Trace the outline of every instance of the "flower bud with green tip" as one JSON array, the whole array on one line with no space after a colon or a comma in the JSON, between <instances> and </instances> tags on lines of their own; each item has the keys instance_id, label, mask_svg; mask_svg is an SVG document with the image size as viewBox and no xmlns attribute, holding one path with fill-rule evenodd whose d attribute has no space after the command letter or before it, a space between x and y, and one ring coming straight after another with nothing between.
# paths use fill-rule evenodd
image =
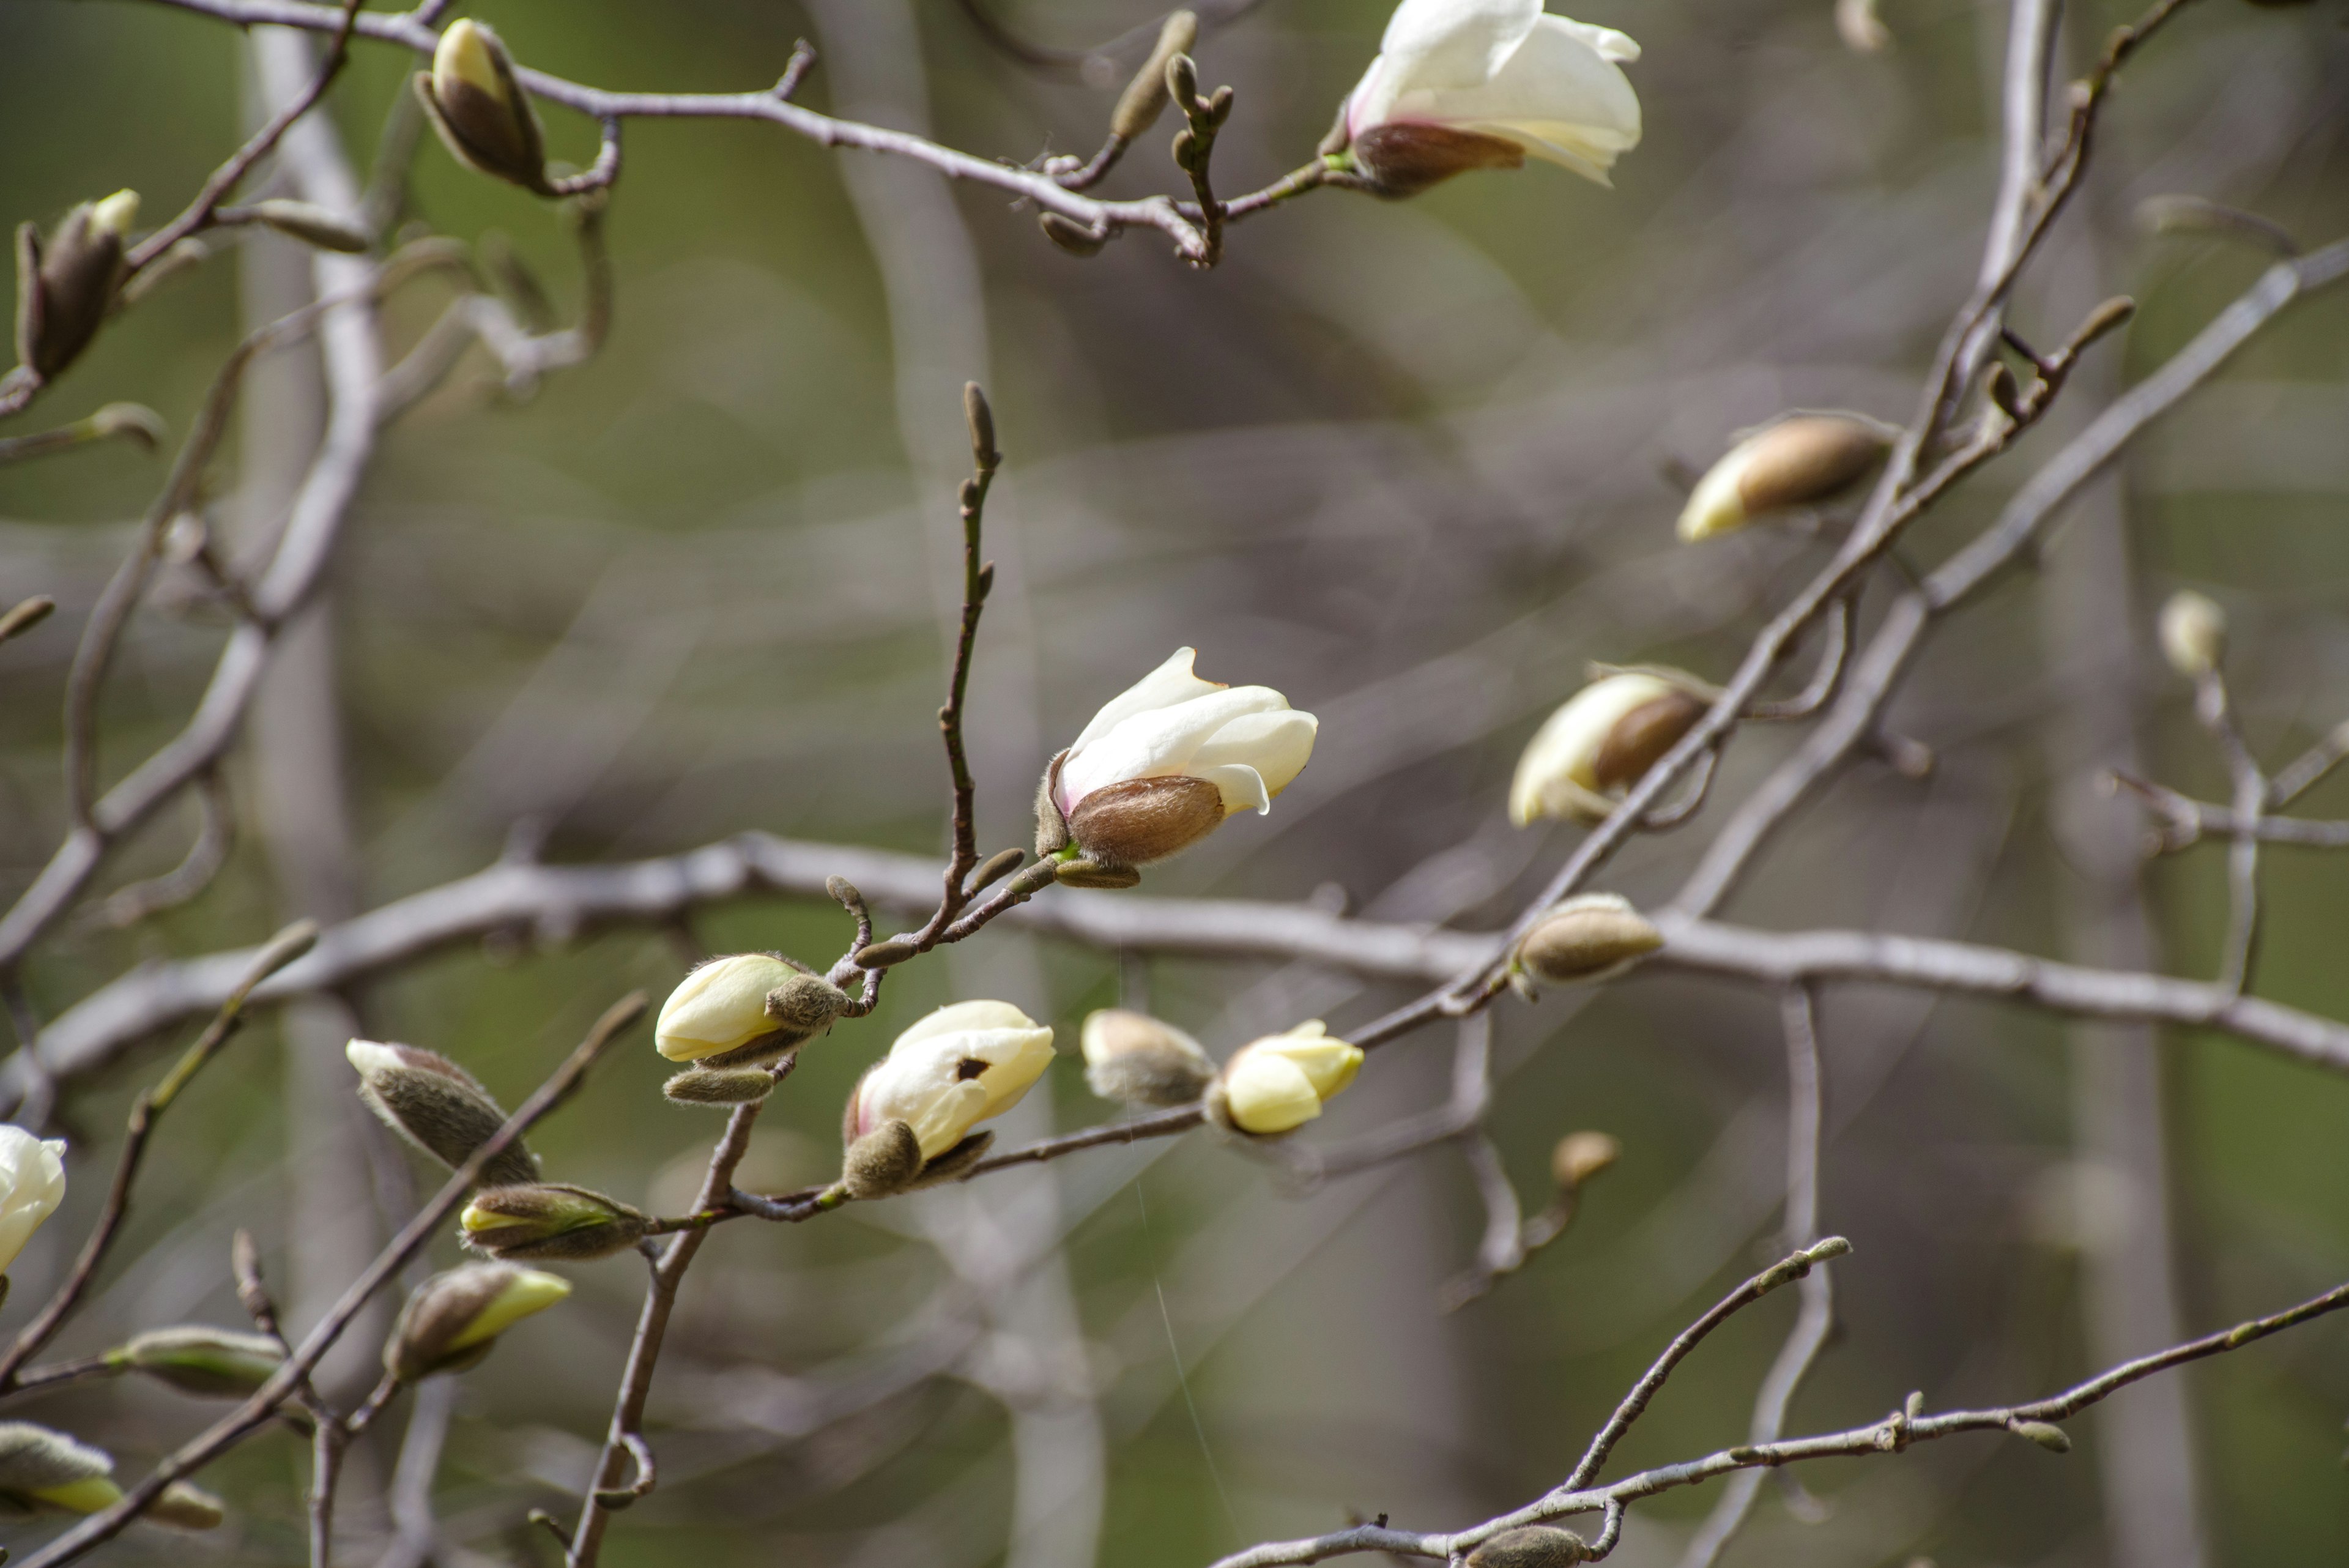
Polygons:
<instances>
[{"instance_id":1,"label":"flower bud with green tip","mask_svg":"<svg viewBox=\"0 0 2349 1568\"><path fill-rule=\"evenodd\" d=\"M786 959L768 953L745 953L715 959L694 969L666 1000L656 1024L656 1046L662 1056L707 1067L743 1066L771 1059L823 1033L852 1003L844 992Z\"/></svg>"},{"instance_id":2,"label":"flower bud with green tip","mask_svg":"<svg viewBox=\"0 0 2349 1568\"><path fill-rule=\"evenodd\" d=\"M243 1397L265 1383L284 1361L284 1352L276 1340L265 1334L189 1324L147 1331L107 1355L109 1364L140 1372L185 1394L212 1397Z\"/></svg>"},{"instance_id":3,"label":"flower bud with green tip","mask_svg":"<svg viewBox=\"0 0 2349 1568\"><path fill-rule=\"evenodd\" d=\"M508 1116L478 1081L445 1056L410 1045L353 1039L346 1046L346 1056L360 1075L360 1097L380 1119L417 1147L452 1169L460 1167L503 1127ZM537 1162L518 1138L490 1161L480 1176L483 1187L533 1183L539 1177Z\"/></svg>"},{"instance_id":4,"label":"flower bud with green tip","mask_svg":"<svg viewBox=\"0 0 2349 1568\"><path fill-rule=\"evenodd\" d=\"M1565 1568L1591 1560L1588 1544L1576 1532L1548 1525L1536 1525L1503 1532L1479 1545L1466 1559L1466 1568Z\"/></svg>"},{"instance_id":5,"label":"flower bud with green tip","mask_svg":"<svg viewBox=\"0 0 2349 1568\"><path fill-rule=\"evenodd\" d=\"M1127 1104L1163 1106L1187 1105L1198 1099L1216 1075L1216 1064L1197 1042L1186 1033L1144 1013L1121 1009L1095 1011L1084 1021L1081 1039L1088 1085L1100 1096Z\"/></svg>"},{"instance_id":6,"label":"flower bud with green tip","mask_svg":"<svg viewBox=\"0 0 2349 1568\"><path fill-rule=\"evenodd\" d=\"M56 1510L82 1514L96 1512L118 1501L123 1493L110 1478L114 1461L106 1453L57 1431L25 1421L0 1421L0 1499L23 1511Z\"/></svg>"},{"instance_id":7,"label":"flower bud with green tip","mask_svg":"<svg viewBox=\"0 0 2349 1568\"><path fill-rule=\"evenodd\" d=\"M523 1318L560 1302L571 1293L572 1285L561 1277L503 1262L466 1265L434 1276L419 1286L405 1304L384 1347L385 1370L399 1382L412 1382L436 1373L463 1371L485 1357L500 1334Z\"/></svg>"},{"instance_id":8,"label":"flower bud with green tip","mask_svg":"<svg viewBox=\"0 0 2349 1568\"><path fill-rule=\"evenodd\" d=\"M545 176L543 132L529 98L518 82L511 55L492 30L467 18L450 24L439 39L430 72L414 77L416 93L449 151L467 166L542 194L551 193Z\"/></svg>"},{"instance_id":9,"label":"flower bud with green tip","mask_svg":"<svg viewBox=\"0 0 2349 1568\"><path fill-rule=\"evenodd\" d=\"M636 1245L644 1236L647 1222L641 1211L592 1189L570 1184L550 1183L486 1189L478 1191L460 1215L463 1244L471 1250L501 1259L585 1261L606 1256Z\"/></svg>"},{"instance_id":10,"label":"flower bud with green tip","mask_svg":"<svg viewBox=\"0 0 2349 1568\"><path fill-rule=\"evenodd\" d=\"M114 300L120 278L129 232L136 220L140 198L127 188L98 202L75 205L44 244L33 223L23 224L17 232L18 294L16 348L21 363L45 380L57 377L78 357L96 335Z\"/></svg>"}]
</instances>

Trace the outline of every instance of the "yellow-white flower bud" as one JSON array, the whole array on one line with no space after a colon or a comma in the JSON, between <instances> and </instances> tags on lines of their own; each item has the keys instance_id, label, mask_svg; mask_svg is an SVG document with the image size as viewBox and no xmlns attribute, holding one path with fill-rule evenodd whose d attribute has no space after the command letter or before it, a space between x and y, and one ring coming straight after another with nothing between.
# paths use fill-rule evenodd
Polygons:
<instances>
[{"instance_id":1,"label":"yellow-white flower bud","mask_svg":"<svg viewBox=\"0 0 2349 1568\"><path fill-rule=\"evenodd\" d=\"M65 1192L64 1140L41 1140L14 1125L0 1125L0 1274L5 1272L37 1229L56 1210Z\"/></svg>"},{"instance_id":2,"label":"yellow-white flower bud","mask_svg":"<svg viewBox=\"0 0 2349 1568\"><path fill-rule=\"evenodd\" d=\"M98 1511L119 1500L122 1492L110 1478L114 1461L104 1452L60 1432L27 1422L0 1421L0 1498L24 1510L49 1509L84 1514Z\"/></svg>"},{"instance_id":3,"label":"yellow-white flower bud","mask_svg":"<svg viewBox=\"0 0 2349 1568\"><path fill-rule=\"evenodd\" d=\"M1543 13L1543 0L1403 0L1392 16L1378 55L1347 99L1341 122L1356 170L1385 195L1409 195L1469 168L1517 167L1527 155L1560 165L1604 186L1614 161L1641 140L1641 106L1619 66L1639 59L1639 45L1619 32Z\"/></svg>"},{"instance_id":4,"label":"yellow-white flower bud","mask_svg":"<svg viewBox=\"0 0 2349 1568\"><path fill-rule=\"evenodd\" d=\"M1889 452L1893 433L1878 422L1852 414L1797 414L1777 421L1743 438L1702 476L1679 517L1678 534L1685 541L1701 540L1735 530L1761 514L1825 502L1868 473Z\"/></svg>"},{"instance_id":5,"label":"yellow-white flower bud","mask_svg":"<svg viewBox=\"0 0 2349 1568\"><path fill-rule=\"evenodd\" d=\"M503 1127L508 1116L480 1082L440 1054L409 1045L352 1039L346 1046L347 1058L360 1075L360 1096L370 1110L412 1145L452 1169L462 1166ZM486 1187L535 1182L539 1174L536 1159L517 1138L484 1167L480 1181Z\"/></svg>"},{"instance_id":6,"label":"yellow-white flower bud","mask_svg":"<svg viewBox=\"0 0 2349 1568\"><path fill-rule=\"evenodd\" d=\"M462 1243L471 1250L500 1259L585 1261L606 1256L634 1246L645 1234L647 1217L632 1207L591 1189L571 1184L542 1183L485 1189L477 1192L460 1216Z\"/></svg>"},{"instance_id":7,"label":"yellow-white flower bud","mask_svg":"<svg viewBox=\"0 0 2349 1568\"><path fill-rule=\"evenodd\" d=\"M219 1497L188 1481L172 1481L149 1506L142 1516L152 1522L189 1531L209 1531L219 1527L226 1518L225 1505Z\"/></svg>"},{"instance_id":8,"label":"yellow-white flower bud","mask_svg":"<svg viewBox=\"0 0 2349 1568\"><path fill-rule=\"evenodd\" d=\"M665 1002L656 1025L656 1047L664 1057L711 1066L736 1066L777 1055L825 1032L851 1002L843 992L786 960L765 953L746 953L713 960L691 971Z\"/></svg>"},{"instance_id":9,"label":"yellow-white flower bud","mask_svg":"<svg viewBox=\"0 0 2349 1568\"><path fill-rule=\"evenodd\" d=\"M843 1145L851 1147L891 1121L903 1121L912 1130L924 1160L934 1160L963 1143L976 1125L1005 1113L1019 1101L1053 1060L1052 1032L1009 1003L975 1000L941 1008L901 1033L885 1057L864 1075L848 1102L843 1117Z\"/></svg>"},{"instance_id":10,"label":"yellow-white flower bud","mask_svg":"<svg viewBox=\"0 0 2349 1568\"><path fill-rule=\"evenodd\" d=\"M1619 973L1664 944L1661 932L1625 898L1612 893L1585 893L1563 900L1527 932L1516 952L1516 966L1538 981L1555 983L1600 981Z\"/></svg>"},{"instance_id":11,"label":"yellow-white flower bud","mask_svg":"<svg viewBox=\"0 0 2349 1568\"><path fill-rule=\"evenodd\" d=\"M1203 839L1233 814L1251 808L1262 815L1309 761L1319 723L1313 715L1294 711L1281 693L1261 686L1230 688L1194 675L1195 649L1185 648L1099 711L1071 747L1051 760L1038 798L1038 856L1057 856L1073 845L1084 866L1112 874L1100 879L1111 885L1131 885L1131 869L1171 856Z\"/></svg>"},{"instance_id":12,"label":"yellow-white flower bud","mask_svg":"<svg viewBox=\"0 0 2349 1568\"><path fill-rule=\"evenodd\" d=\"M1121 1009L1095 1011L1084 1021L1081 1039L1088 1085L1097 1096L1128 1104L1171 1106L1196 1101L1216 1075L1216 1063L1191 1035L1144 1013Z\"/></svg>"},{"instance_id":13,"label":"yellow-white flower bud","mask_svg":"<svg viewBox=\"0 0 2349 1568\"><path fill-rule=\"evenodd\" d=\"M543 194L549 192L544 172L543 134L528 96L518 84L510 54L492 30L469 19L460 19L445 29L436 48L431 72L415 78L418 95L449 151L468 166Z\"/></svg>"},{"instance_id":14,"label":"yellow-white flower bud","mask_svg":"<svg viewBox=\"0 0 2349 1568\"><path fill-rule=\"evenodd\" d=\"M433 1276L418 1287L405 1304L383 1351L386 1368L398 1381L410 1382L439 1372L464 1370L486 1355L498 1335L523 1318L567 1298L573 1287L562 1277L505 1262L470 1264Z\"/></svg>"},{"instance_id":15,"label":"yellow-white flower bud","mask_svg":"<svg viewBox=\"0 0 2349 1568\"><path fill-rule=\"evenodd\" d=\"M1558 709L1536 733L1519 761L1508 797L1511 821L1521 827L1545 816L1594 823L1698 722L1709 706L1685 685L1647 672L1629 671L1601 676Z\"/></svg>"},{"instance_id":16,"label":"yellow-white flower bud","mask_svg":"<svg viewBox=\"0 0 2349 1568\"><path fill-rule=\"evenodd\" d=\"M2173 594L2161 609L2158 619L2158 638L2164 656L2174 670L2190 680L2215 671L2225 655L2227 622L2224 611L2211 599L2189 589Z\"/></svg>"},{"instance_id":17,"label":"yellow-white flower bud","mask_svg":"<svg viewBox=\"0 0 2349 1568\"><path fill-rule=\"evenodd\" d=\"M1621 1155L1620 1141L1603 1132L1586 1130L1568 1134L1555 1146L1550 1162L1554 1182L1563 1191L1572 1191L1614 1165Z\"/></svg>"},{"instance_id":18,"label":"yellow-white flower bud","mask_svg":"<svg viewBox=\"0 0 2349 1568\"><path fill-rule=\"evenodd\" d=\"M1207 1093L1207 1113L1221 1127L1256 1136L1278 1136L1320 1116L1325 1102L1350 1085L1360 1070L1364 1053L1353 1044L1329 1035L1321 1021L1307 1022L1282 1034L1262 1038L1237 1051Z\"/></svg>"}]
</instances>

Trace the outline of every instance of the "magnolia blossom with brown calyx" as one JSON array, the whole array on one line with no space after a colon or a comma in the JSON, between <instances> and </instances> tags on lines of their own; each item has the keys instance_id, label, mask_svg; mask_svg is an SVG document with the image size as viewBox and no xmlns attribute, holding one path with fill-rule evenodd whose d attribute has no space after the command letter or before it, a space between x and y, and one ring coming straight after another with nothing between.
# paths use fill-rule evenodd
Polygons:
<instances>
[{"instance_id":1,"label":"magnolia blossom with brown calyx","mask_svg":"<svg viewBox=\"0 0 2349 1568\"><path fill-rule=\"evenodd\" d=\"M1319 723L1312 714L1293 711L1283 694L1263 686L1228 687L1194 674L1195 649L1183 647L1156 670L1101 709L1071 746L1050 760L1038 797L1038 855L1062 860L1061 880L1079 886L1130 887L1140 878L1136 867L1167 857L1202 840L1234 813L1252 809L1262 815L1309 761Z\"/></svg>"},{"instance_id":2,"label":"magnolia blossom with brown calyx","mask_svg":"<svg viewBox=\"0 0 2349 1568\"><path fill-rule=\"evenodd\" d=\"M1211 1120L1228 1129L1262 1137L1282 1135L1320 1116L1325 1103L1354 1082L1365 1054L1352 1044L1330 1035L1320 1020L1301 1023L1282 1034L1259 1039L1236 1052L1207 1092L1206 1107Z\"/></svg>"},{"instance_id":3,"label":"magnolia blossom with brown calyx","mask_svg":"<svg viewBox=\"0 0 2349 1568\"><path fill-rule=\"evenodd\" d=\"M36 1230L56 1210L65 1194L64 1139L43 1140L14 1125L0 1125L0 1275L5 1273Z\"/></svg>"},{"instance_id":4,"label":"magnolia blossom with brown calyx","mask_svg":"<svg viewBox=\"0 0 2349 1568\"><path fill-rule=\"evenodd\" d=\"M1898 431L1866 416L1832 412L1791 414L1745 434L1700 479L1676 524L1679 537L1691 543L1734 531L1759 515L1829 501L1873 470L1888 454Z\"/></svg>"},{"instance_id":5,"label":"magnolia blossom with brown calyx","mask_svg":"<svg viewBox=\"0 0 2349 1568\"><path fill-rule=\"evenodd\" d=\"M1406 197L1470 168L1519 168L1528 153L1606 186L1613 161L1638 145L1642 131L1640 100L1619 66L1639 59L1639 45L1620 32L1544 13L1541 0L1403 0L1391 17L1378 55L1346 101L1340 126L1351 167L1381 193Z\"/></svg>"},{"instance_id":6,"label":"magnolia blossom with brown calyx","mask_svg":"<svg viewBox=\"0 0 2349 1568\"><path fill-rule=\"evenodd\" d=\"M961 1145L978 1124L1001 1115L1017 1104L1053 1061L1053 1032L1008 1002L973 1000L943 1007L900 1033L886 1056L865 1073L849 1100L843 1115L843 1143L852 1147L893 1121L907 1125L924 1160L934 1160Z\"/></svg>"},{"instance_id":7,"label":"magnolia blossom with brown calyx","mask_svg":"<svg viewBox=\"0 0 2349 1568\"><path fill-rule=\"evenodd\" d=\"M790 960L770 953L743 953L712 960L693 969L665 1001L656 1023L655 1043L661 1056L710 1067L735 1067L774 1057L824 1033L851 1004L850 997L828 981Z\"/></svg>"},{"instance_id":8,"label":"magnolia blossom with brown calyx","mask_svg":"<svg viewBox=\"0 0 2349 1568\"><path fill-rule=\"evenodd\" d=\"M1563 705L1537 731L1520 759L1510 790L1509 809L1512 823L1522 827L1545 817L1590 823L1602 820L1624 794L1694 725L1709 707L1697 680L1671 672L1628 670L1601 675Z\"/></svg>"}]
</instances>

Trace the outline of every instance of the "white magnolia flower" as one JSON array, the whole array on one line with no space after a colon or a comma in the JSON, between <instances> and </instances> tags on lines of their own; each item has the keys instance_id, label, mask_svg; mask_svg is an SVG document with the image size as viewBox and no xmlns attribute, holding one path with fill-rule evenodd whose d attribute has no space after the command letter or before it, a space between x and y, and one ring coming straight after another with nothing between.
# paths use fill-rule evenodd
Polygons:
<instances>
[{"instance_id":1,"label":"white magnolia flower","mask_svg":"<svg viewBox=\"0 0 2349 1568\"><path fill-rule=\"evenodd\" d=\"M1592 822L1605 818L1618 798L1702 715L1707 706L1682 686L1645 671L1624 671L1601 677L1580 691L1545 722L1524 752L1513 779L1509 800L1510 820L1520 827L1545 816Z\"/></svg>"},{"instance_id":2,"label":"white magnolia flower","mask_svg":"<svg viewBox=\"0 0 2349 1568\"><path fill-rule=\"evenodd\" d=\"M1005 1002L972 1001L943 1007L901 1033L886 1056L865 1074L847 1104L843 1141L849 1145L893 1120L905 1121L913 1130L924 1158L935 1158L960 1143L977 1124L1000 1115L1014 1106L1051 1063L1053 1032Z\"/></svg>"},{"instance_id":3,"label":"white magnolia flower","mask_svg":"<svg viewBox=\"0 0 2349 1568\"><path fill-rule=\"evenodd\" d=\"M712 960L693 970L666 1000L656 1024L656 1046L662 1056L679 1061L701 1061L757 1045L776 1051L802 1043L828 1028L850 1000L827 981L780 958L766 953L744 953Z\"/></svg>"},{"instance_id":4,"label":"white magnolia flower","mask_svg":"<svg viewBox=\"0 0 2349 1568\"><path fill-rule=\"evenodd\" d=\"M1325 1102L1352 1083L1364 1057L1360 1047L1328 1035L1325 1025L1318 1020L1299 1024L1286 1033L1259 1039L1234 1054L1211 1097L1220 1119L1241 1131L1265 1137L1287 1132L1320 1115Z\"/></svg>"},{"instance_id":5,"label":"white magnolia flower","mask_svg":"<svg viewBox=\"0 0 2349 1568\"><path fill-rule=\"evenodd\" d=\"M0 1274L12 1263L34 1233L58 1206L67 1187L62 1157L67 1144L62 1140L41 1140L18 1127L0 1124Z\"/></svg>"},{"instance_id":6,"label":"white magnolia flower","mask_svg":"<svg viewBox=\"0 0 2349 1568\"><path fill-rule=\"evenodd\" d=\"M1313 715L1292 710L1283 694L1262 686L1227 687L1193 674L1195 650L1184 647L1148 676L1100 710L1071 746L1052 761L1039 804L1039 855L1057 854L1071 843L1101 867L1131 867L1165 857L1203 838L1231 814L1247 809L1268 814L1271 801L1297 777L1309 759L1319 722Z\"/></svg>"},{"instance_id":7,"label":"white magnolia flower","mask_svg":"<svg viewBox=\"0 0 2349 1568\"><path fill-rule=\"evenodd\" d=\"M1526 153L1560 165L1603 185L1617 156L1636 147L1641 137L1640 105L1619 65L1639 59L1640 47L1623 33L1544 13L1541 0L1403 0L1392 15L1377 57L1346 101L1345 127L1358 168L1392 194L1408 194L1470 167L1517 167Z\"/></svg>"}]
</instances>

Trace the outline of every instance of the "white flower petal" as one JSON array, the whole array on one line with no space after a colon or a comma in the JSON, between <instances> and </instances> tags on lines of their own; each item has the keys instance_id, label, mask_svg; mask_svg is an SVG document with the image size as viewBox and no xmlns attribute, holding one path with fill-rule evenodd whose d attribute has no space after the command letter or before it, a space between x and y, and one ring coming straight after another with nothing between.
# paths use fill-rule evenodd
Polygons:
<instances>
[{"instance_id":1,"label":"white flower petal","mask_svg":"<svg viewBox=\"0 0 2349 1568\"><path fill-rule=\"evenodd\" d=\"M1130 715L1089 743L1081 743L1064 763L1058 791L1062 811L1071 813L1087 794L1109 784L1134 779L1183 774L1196 753L1226 725L1243 714L1288 709L1286 698L1267 687L1252 686L1219 690L1172 706Z\"/></svg>"},{"instance_id":2,"label":"white flower petal","mask_svg":"<svg viewBox=\"0 0 2349 1568\"><path fill-rule=\"evenodd\" d=\"M1638 146L1643 130L1638 96L1615 61L1638 57L1638 46L1621 34L1546 15L1503 66L1488 81L1456 87L1418 82L1396 98L1395 118L1425 119L1507 138L1534 154L1601 182L1617 156Z\"/></svg>"},{"instance_id":3,"label":"white flower petal","mask_svg":"<svg viewBox=\"0 0 2349 1568\"><path fill-rule=\"evenodd\" d=\"M1146 711L1168 707L1225 689L1223 683L1208 681L1193 674L1195 649L1180 648L1162 665L1102 708L1074 742L1074 749L1081 749L1127 719Z\"/></svg>"},{"instance_id":4,"label":"white flower petal","mask_svg":"<svg viewBox=\"0 0 2349 1568\"><path fill-rule=\"evenodd\" d=\"M1536 26L1542 14L1542 0L1403 0L1391 18L1381 40L1380 55L1390 62L1390 68L1416 87L1467 86L1485 81L1497 72Z\"/></svg>"},{"instance_id":5,"label":"white flower petal","mask_svg":"<svg viewBox=\"0 0 2349 1568\"><path fill-rule=\"evenodd\" d=\"M1257 769L1241 763L1205 767L1194 766L1187 771L1187 776L1195 777L1214 784L1219 792L1226 816L1246 810L1253 810L1258 815L1268 815L1272 800L1263 777Z\"/></svg>"},{"instance_id":6,"label":"white flower petal","mask_svg":"<svg viewBox=\"0 0 2349 1568\"><path fill-rule=\"evenodd\" d=\"M1222 726L1192 757L1189 771L1205 777L1206 769L1230 763L1245 763L1261 775L1267 794L1276 797L1293 781L1309 763L1318 732L1318 719L1313 715L1284 708L1278 711L1245 714Z\"/></svg>"},{"instance_id":7,"label":"white flower petal","mask_svg":"<svg viewBox=\"0 0 2349 1568\"><path fill-rule=\"evenodd\" d=\"M941 1007L907 1028L897 1038L892 1050L946 1033L973 1030L1034 1030L1040 1026L1016 1005L998 1001L973 1000Z\"/></svg>"}]
</instances>

